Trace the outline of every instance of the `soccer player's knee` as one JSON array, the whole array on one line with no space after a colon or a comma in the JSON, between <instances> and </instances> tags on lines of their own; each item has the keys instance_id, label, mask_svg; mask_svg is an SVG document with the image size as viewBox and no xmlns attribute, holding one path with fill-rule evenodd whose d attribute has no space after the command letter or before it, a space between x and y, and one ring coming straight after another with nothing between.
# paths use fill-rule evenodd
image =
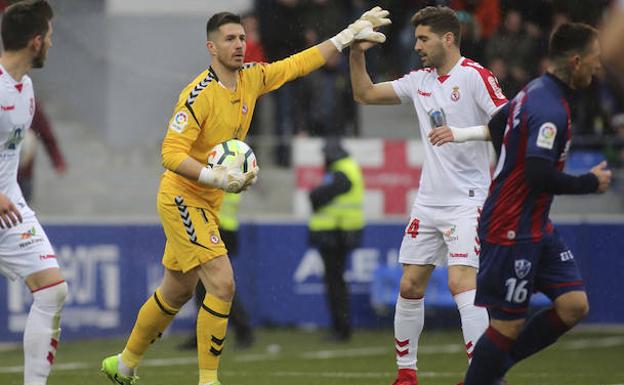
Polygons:
<instances>
[{"instance_id":1,"label":"soccer player's knee","mask_svg":"<svg viewBox=\"0 0 624 385\"><path fill-rule=\"evenodd\" d=\"M48 313L59 314L62 309L68 294L68 286L66 282L63 282L36 292L33 295L34 300L33 305L37 308Z\"/></svg>"},{"instance_id":2,"label":"soccer player's knee","mask_svg":"<svg viewBox=\"0 0 624 385\"><path fill-rule=\"evenodd\" d=\"M405 275L401 278L400 287L400 295L404 298L419 298L424 296L425 287L416 280L411 277Z\"/></svg>"},{"instance_id":3,"label":"soccer player's knee","mask_svg":"<svg viewBox=\"0 0 624 385\"><path fill-rule=\"evenodd\" d=\"M575 324L581 321L588 315L589 311L589 303L585 300L578 300L574 301L570 301L559 305L557 311L564 322L570 326Z\"/></svg>"},{"instance_id":4,"label":"soccer player's knee","mask_svg":"<svg viewBox=\"0 0 624 385\"><path fill-rule=\"evenodd\" d=\"M234 296L235 290L235 283L233 279L229 278L225 279L219 281L217 286L215 289L216 293L215 293L217 297L221 298L222 300L231 301Z\"/></svg>"},{"instance_id":5,"label":"soccer player's knee","mask_svg":"<svg viewBox=\"0 0 624 385\"><path fill-rule=\"evenodd\" d=\"M575 323L579 322L587 316L589 312L589 305L587 301L578 301L568 306L564 309L566 313L566 318Z\"/></svg>"},{"instance_id":6,"label":"soccer player's knee","mask_svg":"<svg viewBox=\"0 0 624 385\"><path fill-rule=\"evenodd\" d=\"M450 292L454 295L469 290L476 288L474 282L468 282L464 277L458 276L449 276L448 283L448 287Z\"/></svg>"}]
</instances>

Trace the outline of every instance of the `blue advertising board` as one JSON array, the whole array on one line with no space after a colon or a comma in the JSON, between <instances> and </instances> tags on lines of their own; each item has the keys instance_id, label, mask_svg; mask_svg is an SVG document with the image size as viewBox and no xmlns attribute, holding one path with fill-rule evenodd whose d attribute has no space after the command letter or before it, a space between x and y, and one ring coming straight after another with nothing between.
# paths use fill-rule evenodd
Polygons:
<instances>
[{"instance_id":1,"label":"blue advertising board","mask_svg":"<svg viewBox=\"0 0 624 385\"><path fill-rule=\"evenodd\" d=\"M129 333L139 308L160 282L163 268L160 263L165 241L160 225L123 225L43 224L55 248L70 289L70 294L63 312L62 325L64 338L102 337ZM283 326L294 325L326 326L329 320L325 303L323 280L323 265L319 253L307 245L307 228L301 224L286 223L282 224L246 224L241 227L239 255L233 257L238 290L255 324ZM610 224L564 224L557 227L572 249L586 281L591 308L587 323L624 323L624 280L620 279L624 268L624 259L620 254L624 247L624 223ZM350 287L352 320L356 327L374 327L382 321L371 304L371 289L378 290L379 280L373 281L380 267L396 267L400 242L404 228L403 224L373 224L366 227L362 246L352 253L345 276ZM20 339L32 297L23 283L0 280L0 341L16 341ZM444 287L444 275L441 271L431 284L437 287L426 299L431 306L454 307L454 302ZM187 304L176 318L171 329L191 329L196 315L192 304ZM389 291L384 297L391 299L395 294Z\"/></svg>"}]
</instances>

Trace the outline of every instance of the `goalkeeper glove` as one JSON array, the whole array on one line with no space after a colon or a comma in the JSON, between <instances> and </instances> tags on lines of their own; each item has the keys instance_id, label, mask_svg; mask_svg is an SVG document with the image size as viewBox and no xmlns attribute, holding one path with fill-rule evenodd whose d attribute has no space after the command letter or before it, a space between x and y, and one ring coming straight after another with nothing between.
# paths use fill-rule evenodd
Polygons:
<instances>
[{"instance_id":1,"label":"goalkeeper glove","mask_svg":"<svg viewBox=\"0 0 624 385\"><path fill-rule=\"evenodd\" d=\"M228 169L226 166L218 165L210 168L209 166L202 168L198 180L199 183L224 190L224 191L232 193L239 193L247 189L256 182L259 169L257 168L246 173Z\"/></svg>"},{"instance_id":2,"label":"goalkeeper glove","mask_svg":"<svg viewBox=\"0 0 624 385\"><path fill-rule=\"evenodd\" d=\"M373 30L376 28L390 24L391 20L388 18L389 12L377 6L366 12L357 20L335 36L329 39L340 52L346 47L350 46L355 40L365 40L373 42L382 43L386 40L385 34Z\"/></svg>"}]
</instances>

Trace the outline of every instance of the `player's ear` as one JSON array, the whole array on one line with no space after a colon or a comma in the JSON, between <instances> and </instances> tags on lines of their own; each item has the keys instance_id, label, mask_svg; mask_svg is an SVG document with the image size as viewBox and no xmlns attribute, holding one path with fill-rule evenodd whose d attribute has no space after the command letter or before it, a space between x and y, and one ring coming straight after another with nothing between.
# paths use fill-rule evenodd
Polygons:
<instances>
[{"instance_id":1,"label":"player's ear","mask_svg":"<svg viewBox=\"0 0 624 385\"><path fill-rule=\"evenodd\" d=\"M44 36L42 35L37 35L31 39L30 44L35 51L38 52L41 48L44 42Z\"/></svg>"},{"instance_id":2,"label":"player's ear","mask_svg":"<svg viewBox=\"0 0 624 385\"><path fill-rule=\"evenodd\" d=\"M447 32L442 37L444 42L449 46L454 45L455 43L455 37L453 33L451 32Z\"/></svg>"},{"instance_id":3,"label":"player's ear","mask_svg":"<svg viewBox=\"0 0 624 385\"><path fill-rule=\"evenodd\" d=\"M216 56L217 48L216 49L216 44L211 40L207 40L206 45L207 48L209 52L212 56Z\"/></svg>"},{"instance_id":4,"label":"player's ear","mask_svg":"<svg viewBox=\"0 0 624 385\"><path fill-rule=\"evenodd\" d=\"M581 56L577 53L574 54L570 56L570 61L571 69L573 70L577 70L580 68L581 62Z\"/></svg>"}]
</instances>

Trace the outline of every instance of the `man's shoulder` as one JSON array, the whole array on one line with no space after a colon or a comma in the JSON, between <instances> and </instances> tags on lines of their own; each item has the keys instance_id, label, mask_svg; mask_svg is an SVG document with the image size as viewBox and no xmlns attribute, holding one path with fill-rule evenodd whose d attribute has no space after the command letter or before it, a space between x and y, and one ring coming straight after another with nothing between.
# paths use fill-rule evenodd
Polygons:
<instances>
[{"instance_id":1,"label":"man's shoulder","mask_svg":"<svg viewBox=\"0 0 624 385\"><path fill-rule=\"evenodd\" d=\"M555 119L560 120L562 119L567 120L568 116L568 112L564 104L564 100L552 90L542 78L538 78L529 83L526 89L527 98L523 108L530 115L538 116L547 119L553 120Z\"/></svg>"},{"instance_id":2,"label":"man's shoulder","mask_svg":"<svg viewBox=\"0 0 624 385\"><path fill-rule=\"evenodd\" d=\"M200 96L208 89L216 84L216 78L213 72L207 69L194 78L191 82L186 85L180 94L180 101L184 104L188 106L192 106Z\"/></svg>"}]
</instances>

